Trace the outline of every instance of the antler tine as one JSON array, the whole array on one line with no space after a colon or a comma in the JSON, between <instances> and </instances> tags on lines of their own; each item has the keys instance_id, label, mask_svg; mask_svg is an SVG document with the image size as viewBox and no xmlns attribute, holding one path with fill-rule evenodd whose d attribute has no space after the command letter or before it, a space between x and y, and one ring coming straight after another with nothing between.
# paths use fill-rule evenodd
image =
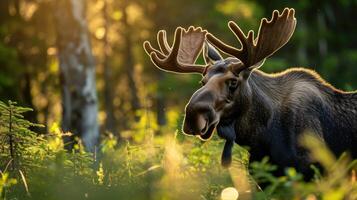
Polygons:
<instances>
[{"instance_id":1,"label":"antler tine","mask_svg":"<svg viewBox=\"0 0 357 200\"><path fill-rule=\"evenodd\" d=\"M160 30L157 35L157 42L158 40L159 47L163 53L164 54L167 56L171 51L171 50L167 42L166 31L164 30Z\"/></svg>"},{"instance_id":2,"label":"antler tine","mask_svg":"<svg viewBox=\"0 0 357 200\"><path fill-rule=\"evenodd\" d=\"M166 58L167 57L160 52L152 47L151 43L149 41L145 41L143 44L144 49L147 54L150 55L152 54L150 53L156 53L158 56L159 57L162 59Z\"/></svg>"},{"instance_id":3,"label":"antler tine","mask_svg":"<svg viewBox=\"0 0 357 200\"><path fill-rule=\"evenodd\" d=\"M247 35L246 37L244 33L241 29L235 22L231 21L227 23L229 24L228 25L230 29L238 39L242 46L240 50L242 50L246 48L247 46L246 39L247 41ZM248 36L250 32L250 35L252 31L249 31Z\"/></svg>"},{"instance_id":4,"label":"antler tine","mask_svg":"<svg viewBox=\"0 0 357 200\"><path fill-rule=\"evenodd\" d=\"M294 16L294 9L285 8L281 14L277 10L273 11L271 20L268 21L266 18L262 18L257 37L254 40L254 33L251 29L246 36L241 29L235 22L231 21L227 24L231 30L235 35L241 44L241 48L239 49L230 46L224 43L215 37L211 34L208 34L207 37L208 41L218 48L224 52L237 58L244 63L245 68L248 68L258 63L262 63L264 59L270 56L288 42L294 31L296 24L296 20Z\"/></svg>"},{"instance_id":5,"label":"antler tine","mask_svg":"<svg viewBox=\"0 0 357 200\"><path fill-rule=\"evenodd\" d=\"M228 24L229 27L236 37L237 37L241 44L241 48L238 50L234 56L240 59L245 65L249 65L249 54L250 56L253 52L254 40L254 32L251 30L249 31L247 36L245 35L241 29L235 22L231 21Z\"/></svg>"},{"instance_id":6,"label":"antler tine","mask_svg":"<svg viewBox=\"0 0 357 200\"><path fill-rule=\"evenodd\" d=\"M183 28L181 27L177 27L175 31L174 40L171 52L169 56L170 59L174 58L176 61L177 63L177 57L179 50L182 37L182 32Z\"/></svg>"},{"instance_id":7,"label":"antler tine","mask_svg":"<svg viewBox=\"0 0 357 200\"><path fill-rule=\"evenodd\" d=\"M175 31L174 40L172 47L169 46L167 42L166 31L162 30L157 33L157 39L160 51L154 49L148 41L145 41L143 46L146 52L150 57L152 62L159 68L165 71L183 73L203 73L206 66L194 64L195 61L198 55L201 50L206 33L206 31L204 31L200 28L195 29L194 27L190 27L187 31L179 26ZM182 62L182 60L186 61L188 62ZM196 37L193 35L196 34Z\"/></svg>"},{"instance_id":8,"label":"antler tine","mask_svg":"<svg viewBox=\"0 0 357 200\"><path fill-rule=\"evenodd\" d=\"M272 19L269 21L263 19L260 26L258 35L256 41L256 49L254 57L252 57L252 63L254 64L265 58L270 56L273 54L287 43L291 37L295 29L296 24L296 20L294 16L295 10L293 9L285 8L281 14L277 11L273 11Z\"/></svg>"},{"instance_id":9,"label":"antler tine","mask_svg":"<svg viewBox=\"0 0 357 200\"><path fill-rule=\"evenodd\" d=\"M171 49L168 44L167 42L166 31L164 30L160 30L157 34L157 40L159 47L161 51L159 51L152 47L151 43L149 41L145 41L143 44L144 49L149 56L150 56L150 58L153 53L157 55L155 56L158 57L158 60L162 60L166 59L169 55L171 51ZM177 35L181 34L181 30L177 30L182 28L180 27L178 27L175 32L175 39ZM176 38L174 41L175 44L175 40L179 45L180 41L180 37L178 40Z\"/></svg>"},{"instance_id":10,"label":"antler tine","mask_svg":"<svg viewBox=\"0 0 357 200\"><path fill-rule=\"evenodd\" d=\"M153 49L155 51L150 52L150 57L153 63L159 68L166 71L171 71L175 70L172 68L176 67L175 72L180 72L183 70L178 66L176 66L177 64L174 59L171 59L176 56L177 58L177 52L180 44L182 32L182 28L178 27L175 31L175 35L171 52L167 52L167 55L164 55L163 53ZM164 49L167 50L165 46L163 45L164 43L164 32L160 30L157 36L159 47L160 49ZM169 65L167 63L171 62Z\"/></svg>"},{"instance_id":11,"label":"antler tine","mask_svg":"<svg viewBox=\"0 0 357 200\"><path fill-rule=\"evenodd\" d=\"M234 56L240 53L238 49L226 44L227 43L225 43L210 33L208 33L207 36L206 35L208 41L213 45L222 51L228 54L229 55Z\"/></svg>"}]
</instances>

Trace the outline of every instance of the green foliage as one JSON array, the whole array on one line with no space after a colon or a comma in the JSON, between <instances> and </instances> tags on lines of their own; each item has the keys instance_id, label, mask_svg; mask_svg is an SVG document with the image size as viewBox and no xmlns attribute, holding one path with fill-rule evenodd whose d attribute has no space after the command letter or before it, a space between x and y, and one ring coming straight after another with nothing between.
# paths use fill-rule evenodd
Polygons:
<instances>
[{"instance_id":1,"label":"green foliage","mask_svg":"<svg viewBox=\"0 0 357 200\"><path fill-rule=\"evenodd\" d=\"M61 137L71 133L62 133L58 125L54 124L46 135L39 135L28 129L34 126L39 126L23 119L23 114L31 109L20 107L9 100L8 104L0 102L0 131L2 144L0 162L0 194L3 199L171 199L218 199L223 189L234 186L242 199L355 199L357 195L357 187L355 170L357 161L351 162L346 155L336 160L321 142L312 136L308 135L302 139L303 144L312 151L312 157L322 163L326 169L327 173L321 176L316 168L317 176L313 182L304 182L301 175L292 168L286 170L286 175L279 177L273 175L276 167L270 164L268 158L248 165L249 155L245 149L235 145L233 151L233 163L229 169L223 169L220 165L220 156L223 145L223 141L214 137L211 141L203 143L194 138L177 139L177 135L155 136L153 131L147 132L148 136L141 140L132 140L120 141L112 134L108 134L103 138L98 152L94 154L84 151L80 140L73 151L67 151ZM134 130L139 132L146 127L138 125ZM11 154L10 136L12 135L13 149ZM142 119L140 123L149 119Z\"/></svg>"},{"instance_id":2,"label":"green foliage","mask_svg":"<svg viewBox=\"0 0 357 200\"><path fill-rule=\"evenodd\" d=\"M0 175L1 176L0 183L0 198L5 198L6 194L6 189L9 188L17 183L17 180L13 178L9 178L9 174L7 173L5 173L1 172Z\"/></svg>"},{"instance_id":3,"label":"green foliage","mask_svg":"<svg viewBox=\"0 0 357 200\"><path fill-rule=\"evenodd\" d=\"M0 152L0 155L10 155L10 160L7 161L11 163L12 168L21 168L20 166L28 167L32 165L32 161L28 159L33 157L33 155L40 155L42 150L43 149L39 148L44 141L43 138L37 136L37 134L31 131L29 127L39 127L42 125L35 124L25 120L23 114L29 111L32 111L32 109L18 106L15 105L17 104L9 100L8 105L0 101L0 139L2 148Z\"/></svg>"}]
</instances>

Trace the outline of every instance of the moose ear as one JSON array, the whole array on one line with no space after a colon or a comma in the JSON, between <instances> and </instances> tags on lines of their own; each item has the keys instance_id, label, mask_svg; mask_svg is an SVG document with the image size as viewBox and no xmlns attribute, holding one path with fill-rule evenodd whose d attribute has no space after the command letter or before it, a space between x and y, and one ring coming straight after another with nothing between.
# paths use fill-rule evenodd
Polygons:
<instances>
[{"instance_id":1,"label":"moose ear","mask_svg":"<svg viewBox=\"0 0 357 200\"><path fill-rule=\"evenodd\" d=\"M204 59L207 65L208 64L213 64L215 62L223 59L219 52L210 44L206 41L205 42L203 54L204 54Z\"/></svg>"}]
</instances>

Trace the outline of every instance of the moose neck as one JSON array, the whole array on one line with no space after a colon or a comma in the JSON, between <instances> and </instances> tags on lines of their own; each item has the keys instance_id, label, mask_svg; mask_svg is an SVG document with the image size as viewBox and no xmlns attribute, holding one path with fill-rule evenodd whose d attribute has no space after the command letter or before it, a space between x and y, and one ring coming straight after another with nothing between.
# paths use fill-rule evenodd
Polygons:
<instances>
[{"instance_id":1,"label":"moose neck","mask_svg":"<svg viewBox=\"0 0 357 200\"><path fill-rule=\"evenodd\" d=\"M239 92L239 100L240 108L243 108L240 114L243 116L253 114L259 114L259 116L263 116L263 118L259 119L258 118L259 122L264 122L265 125L267 119L279 105L280 99L280 86L277 82L275 78L267 75L265 73L258 70L254 70Z\"/></svg>"},{"instance_id":2,"label":"moose neck","mask_svg":"<svg viewBox=\"0 0 357 200\"><path fill-rule=\"evenodd\" d=\"M243 83L239 89L236 99L237 104L237 108L234 113L235 117L235 131L237 136L238 136L236 141L244 145L250 145L250 143L261 135L263 130L268 126L273 116L274 112L279 105L280 100L279 89L280 87L274 77L269 76L262 72L258 70L254 70L251 74L247 81Z\"/></svg>"},{"instance_id":3,"label":"moose neck","mask_svg":"<svg viewBox=\"0 0 357 200\"><path fill-rule=\"evenodd\" d=\"M259 102L264 104L268 103L275 108L277 106L278 106L282 96L282 90L281 85L275 77L265 73L259 70L254 70L251 74L247 81L252 90L252 94L258 101Z\"/></svg>"}]
</instances>

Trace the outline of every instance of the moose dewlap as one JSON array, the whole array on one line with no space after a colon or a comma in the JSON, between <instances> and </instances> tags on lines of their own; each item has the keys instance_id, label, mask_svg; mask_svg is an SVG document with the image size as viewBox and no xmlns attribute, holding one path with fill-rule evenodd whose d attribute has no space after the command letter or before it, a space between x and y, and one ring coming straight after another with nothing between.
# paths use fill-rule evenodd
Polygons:
<instances>
[{"instance_id":1,"label":"moose dewlap","mask_svg":"<svg viewBox=\"0 0 357 200\"><path fill-rule=\"evenodd\" d=\"M296 22L294 9L285 8L282 12L274 11L270 20L262 18L256 38L252 30L245 34L236 23L231 21L228 25L241 44L239 49L226 44L202 28L190 27L186 29L180 27L176 28L173 46L168 45L165 31L159 31L157 37L159 49L155 49L148 41L144 42L144 48L155 66L164 71L179 73L198 73L202 75L202 86L192 96L185 109L185 117L182 131L188 135L197 135L203 140L208 140L216 129L219 136L226 140L222 156L222 165L229 166L231 161L233 143L250 146L250 161L260 160L265 156L269 156L272 162L279 167L278 173L283 172L284 167L294 167L308 178L312 176L308 151L299 144L298 139L306 131L310 131L323 140L336 156L348 150L354 159L357 156L357 124L357 93L338 90L323 80L318 74L311 70L300 68L295 68L276 74L266 74L258 69L267 58L287 43L295 30ZM206 65L195 64L197 57L202 50ZM221 56L215 47L230 56L225 59Z\"/></svg>"}]
</instances>

